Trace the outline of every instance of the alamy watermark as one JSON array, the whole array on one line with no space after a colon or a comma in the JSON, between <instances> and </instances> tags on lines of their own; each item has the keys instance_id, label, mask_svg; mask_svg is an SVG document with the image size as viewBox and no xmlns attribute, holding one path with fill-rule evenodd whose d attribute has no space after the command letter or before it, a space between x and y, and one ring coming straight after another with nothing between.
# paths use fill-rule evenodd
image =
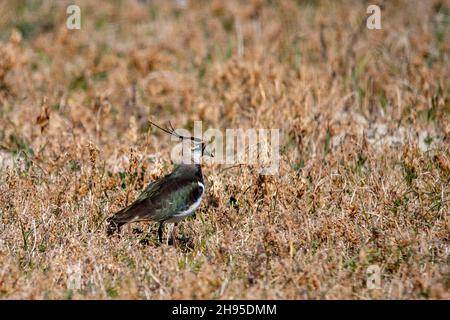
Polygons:
<instances>
[{"instance_id":1,"label":"alamy watermark","mask_svg":"<svg viewBox=\"0 0 450 320\"><path fill-rule=\"evenodd\" d=\"M242 164L253 165L259 168L259 173L263 175L278 175L280 156L280 129L226 129L225 133L218 129L210 128L203 132L203 125L201 121L194 121L194 127L193 134L185 129L177 129L176 133L183 136L193 136L203 141L207 142L205 154L212 157L204 157L205 161L216 164L235 165ZM176 136L172 136L172 141L179 141L171 150L171 159L175 162L192 163L195 161L191 144L179 140Z\"/></svg>"},{"instance_id":2,"label":"alamy watermark","mask_svg":"<svg viewBox=\"0 0 450 320\"><path fill-rule=\"evenodd\" d=\"M80 262L77 262L79 263L73 265L69 265L67 269L67 288L70 290L74 291L79 290L81 289L82 271Z\"/></svg>"},{"instance_id":3,"label":"alamy watermark","mask_svg":"<svg viewBox=\"0 0 450 320\"><path fill-rule=\"evenodd\" d=\"M376 29L381 29L381 10L379 6L377 5L369 5L367 8L366 13L371 15L367 18L366 23L366 27L371 30Z\"/></svg>"},{"instance_id":4,"label":"alamy watermark","mask_svg":"<svg viewBox=\"0 0 450 320\"><path fill-rule=\"evenodd\" d=\"M369 265L366 271L367 280L366 278L366 285L369 290L373 290L380 289L381 287L381 271L379 266L377 265Z\"/></svg>"},{"instance_id":5,"label":"alamy watermark","mask_svg":"<svg viewBox=\"0 0 450 320\"><path fill-rule=\"evenodd\" d=\"M67 6L66 13L69 15L66 20L66 27L71 30L76 29L78 30L81 29L81 10L79 6L74 4Z\"/></svg>"},{"instance_id":6,"label":"alamy watermark","mask_svg":"<svg viewBox=\"0 0 450 320\"><path fill-rule=\"evenodd\" d=\"M81 29L81 10L79 6L75 4L71 4L66 9L66 13L68 16L66 20L66 27L71 30L77 29L77 30ZM371 30L377 29L381 29L381 8L377 5L371 5L367 6L366 13L371 15L366 19L366 27ZM179 1L183 8L185 6L185 1Z\"/></svg>"}]
</instances>

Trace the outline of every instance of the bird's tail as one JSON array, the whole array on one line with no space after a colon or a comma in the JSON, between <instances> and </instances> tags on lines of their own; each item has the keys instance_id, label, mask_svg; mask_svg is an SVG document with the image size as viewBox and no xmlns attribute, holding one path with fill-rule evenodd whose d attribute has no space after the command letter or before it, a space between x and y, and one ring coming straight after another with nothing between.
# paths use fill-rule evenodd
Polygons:
<instances>
[{"instance_id":1,"label":"bird's tail","mask_svg":"<svg viewBox=\"0 0 450 320\"><path fill-rule=\"evenodd\" d=\"M130 215L128 211L129 207L127 207L117 212L106 220L107 223L106 228L106 232L108 236L112 235L116 232L120 232L120 228L124 225L132 220L132 216Z\"/></svg>"}]
</instances>

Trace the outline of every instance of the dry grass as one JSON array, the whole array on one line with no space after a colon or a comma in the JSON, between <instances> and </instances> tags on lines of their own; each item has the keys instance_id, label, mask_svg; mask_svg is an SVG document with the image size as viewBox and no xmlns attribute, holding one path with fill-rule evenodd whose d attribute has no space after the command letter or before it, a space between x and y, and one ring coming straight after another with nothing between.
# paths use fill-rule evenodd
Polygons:
<instances>
[{"instance_id":1,"label":"dry grass","mask_svg":"<svg viewBox=\"0 0 450 320\"><path fill-rule=\"evenodd\" d=\"M449 41L449 1L384 1L381 31L365 29L366 7L365 1L229 1L195 2L184 8L171 1L77 1L82 10L82 30L69 31L65 27L67 1L5 1L0 6L0 298L96 298L157 299L161 298L364 299L368 298L409 299L418 298L449 299L449 185L450 174ZM149 117L161 123L172 122L175 127L191 128L194 120L202 120L207 128L281 128L281 160L279 176L258 176L257 167L243 166L223 171L223 165L206 165L207 196L195 217L182 223L179 235L189 240L181 247L157 245L155 224L135 225L124 229L121 238L106 238L103 219L134 199L147 183L171 171L169 138L148 127ZM374 263L382 269L381 289L367 290L366 269ZM78 263L82 271L80 290L68 288L70 272ZM230 205L231 196L237 200L237 206Z\"/></svg>"}]
</instances>

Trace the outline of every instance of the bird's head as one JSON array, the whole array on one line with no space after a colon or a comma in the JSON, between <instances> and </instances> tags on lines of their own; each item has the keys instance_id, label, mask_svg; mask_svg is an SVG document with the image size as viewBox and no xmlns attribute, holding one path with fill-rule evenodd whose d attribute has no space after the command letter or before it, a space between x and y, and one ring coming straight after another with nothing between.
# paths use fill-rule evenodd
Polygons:
<instances>
[{"instance_id":1,"label":"bird's head","mask_svg":"<svg viewBox=\"0 0 450 320\"><path fill-rule=\"evenodd\" d=\"M207 142L201 139L191 136L184 136L177 134L171 125L168 129L160 127L160 126L150 121L150 123L159 129L169 134L178 138L182 141L189 141L192 143L191 154L190 158L193 163L199 164L201 159L203 156L214 157L214 156L207 146L208 144Z\"/></svg>"},{"instance_id":2,"label":"bird's head","mask_svg":"<svg viewBox=\"0 0 450 320\"><path fill-rule=\"evenodd\" d=\"M199 141L201 142L194 142L194 144L192 149L192 153L194 156L201 157L203 156L214 157L214 156L207 146L208 145L207 142L203 141Z\"/></svg>"}]
</instances>

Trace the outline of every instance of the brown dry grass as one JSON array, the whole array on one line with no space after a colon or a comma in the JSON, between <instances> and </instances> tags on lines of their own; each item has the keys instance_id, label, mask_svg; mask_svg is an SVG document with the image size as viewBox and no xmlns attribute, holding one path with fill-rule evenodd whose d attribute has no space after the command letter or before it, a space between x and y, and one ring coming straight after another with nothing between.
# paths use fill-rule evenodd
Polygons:
<instances>
[{"instance_id":1,"label":"brown dry grass","mask_svg":"<svg viewBox=\"0 0 450 320\"><path fill-rule=\"evenodd\" d=\"M449 82L449 1L384 1L381 31L365 29L366 5L363 1L305 1L193 2L185 9L172 2L124 1L76 1L82 9L82 30L73 32L65 28L67 1L12 1L0 3L0 298L133 298L220 298L355 299L378 298L449 298ZM202 120L207 128L281 128L281 155L280 176L260 177L254 167L243 166L223 171L223 166L205 166L207 196L195 217L182 223L180 234L191 240L180 248L155 244L156 230L154 224L140 224L143 233L132 232L135 226L123 229L122 238L106 238L103 219L135 198L147 183L171 171L169 138L148 127L149 117L161 123L171 121L175 127L191 128L194 120ZM367 290L366 269L374 263L382 269L381 289ZM78 264L82 267L81 289L68 289L69 270ZM230 197L237 198L237 207L230 205Z\"/></svg>"}]
</instances>

